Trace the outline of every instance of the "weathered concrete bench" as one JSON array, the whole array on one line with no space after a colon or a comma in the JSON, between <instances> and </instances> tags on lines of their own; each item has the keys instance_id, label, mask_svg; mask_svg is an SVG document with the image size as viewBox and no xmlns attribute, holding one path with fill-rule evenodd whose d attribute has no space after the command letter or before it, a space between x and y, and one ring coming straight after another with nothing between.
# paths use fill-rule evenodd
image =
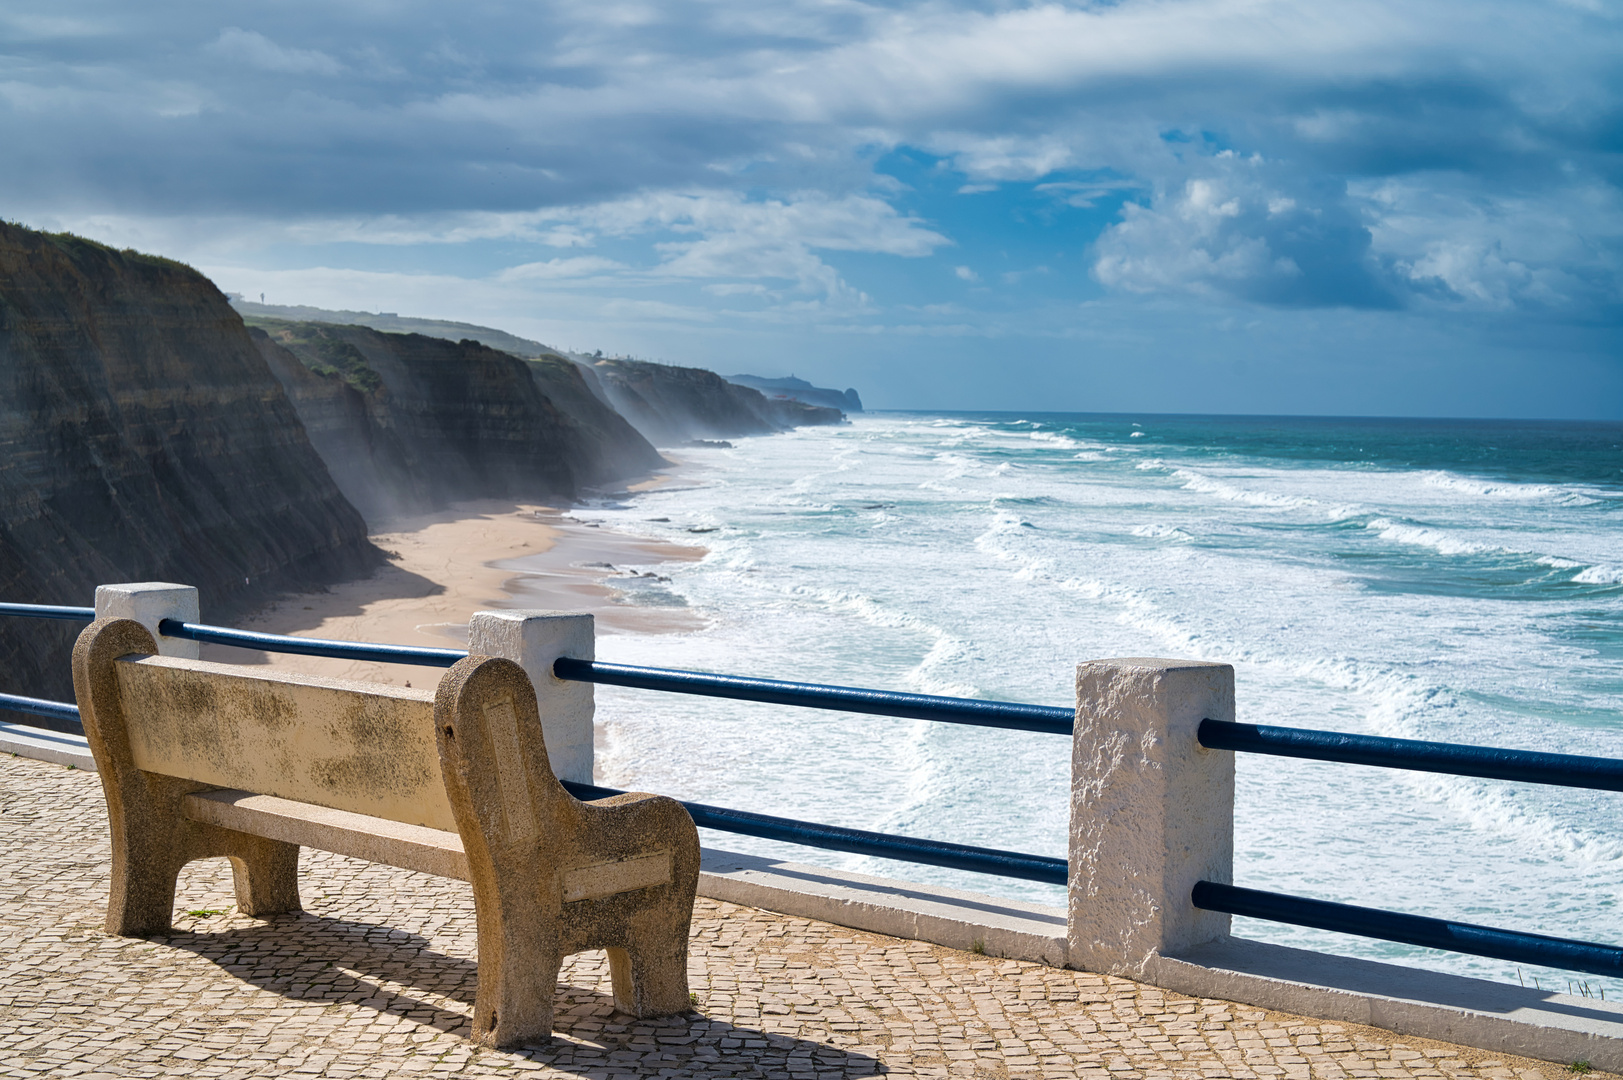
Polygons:
<instances>
[{"instance_id":1,"label":"weathered concrete bench","mask_svg":"<svg viewBox=\"0 0 1623 1080\"><path fill-rule=\"evenodd\" d=\"M301 845L473 883L480 971L472 1035L482 1043L507 1047L550 1035L557 975L564 956L589 948L608 949L616 1008L641 1017L688 1009L687 944L699 868L697 831L685 810L670 798L635 793L587 804L572 798L554 776L541 732L535 694L522 668L507 659L471 656L450 668L435 691L301 676L159 655L151 632L133 619L101 619L79 636L73 661L76 696L106 795L112 839L112 882L105 927L112 935L147 936L170 930L178 872L189 860L226 855L233 866L239 910L257 918L301 909L296 871Z\"/></svg>"}]
</instances>

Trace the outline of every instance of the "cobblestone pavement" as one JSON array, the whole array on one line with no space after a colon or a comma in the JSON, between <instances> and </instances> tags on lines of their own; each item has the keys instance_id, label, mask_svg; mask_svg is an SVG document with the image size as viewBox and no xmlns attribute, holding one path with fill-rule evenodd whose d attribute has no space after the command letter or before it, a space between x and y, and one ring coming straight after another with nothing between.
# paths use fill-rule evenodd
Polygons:
<instances>
[{"instance_id":1,"label":"cobblestone pavement","mask_svg":"<svg viewBox=\"0 0 1623 1080\"><path fill-rule=\"evenodd\" d=\"M558 991L557 1037L518 1054L476 1049L464 1039L476 984L472 894L465 884L306 851L301 884L307 912L260 921L236 914L225 860L195 863L182 876L175 933L150 940L111 938L100 930L107 890L107 824L95 775L4 755L0 771L0 1077L338 1077L535 1075L581 1077L1084 1077L1119 1080L1200 1077L1557 1080L1561 1067L1169 993L1133 982L969 954L701 899L695 915L691 953L692 1015L644 1022L613 1012L604 955L583 953L567 962Z\"/></svg>"}]
</instances>

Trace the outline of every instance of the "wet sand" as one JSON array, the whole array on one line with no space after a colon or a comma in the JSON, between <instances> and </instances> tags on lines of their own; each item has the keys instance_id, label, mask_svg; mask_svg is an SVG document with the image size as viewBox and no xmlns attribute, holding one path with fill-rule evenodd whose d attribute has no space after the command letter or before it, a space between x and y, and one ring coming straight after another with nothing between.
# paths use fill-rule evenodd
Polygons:
<instances>
[{"instance_id":1,"label":"wet sand","mask_svg":"<svg viewBox=\"0 0 1623 1080\"><path fill-rule=\"evenodd\" d=\"M465 648L468 620L477 610L529 608L591 612L602 631L680 634L703 628L703 620L685 608L661 604L657 564L702 559L705 549L641 540L579 523L562 510L540 504L484 501L459 504L434 514L395 521L371 538L390 555L389 563L367 578L346 582L322 592L290 595L239 622L242 628L278 634L447 648ZM203 658L236 663L270 663L279 668L312 674L431 686L440 673L434 668L275 654L205 644ZM651 576L634 576L628 564Z\"/></svg>"}]
</instances>

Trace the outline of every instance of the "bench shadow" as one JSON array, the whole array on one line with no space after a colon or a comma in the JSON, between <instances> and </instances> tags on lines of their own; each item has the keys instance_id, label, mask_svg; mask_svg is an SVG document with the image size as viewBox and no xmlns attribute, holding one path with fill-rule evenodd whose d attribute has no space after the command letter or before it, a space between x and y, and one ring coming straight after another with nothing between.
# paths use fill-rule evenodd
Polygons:
<instances>
[{"instance_id":1,"label":"bench shadow","mask_svg":"<svg viewBox=\"0 0 1623 1080\"><path fill-rule=\"evenodd\" d=\"M477 965L471 960L438 952L425 938L387 926L300 913L211 933L179 929L150 941L191 952L238 979L296 1001L356 1006L399 1017L466 1039L477 986ZM740 1026L696 1012L641 1020L614 1009L612 994L559 982L556 992L553 1039L508 1053L569 1073L656 1075L667 1077L778 1077L809 1072L854 1077L885 1075L889 1070L875 1057L821 1043Z\"/></svg>"}]
</instances>

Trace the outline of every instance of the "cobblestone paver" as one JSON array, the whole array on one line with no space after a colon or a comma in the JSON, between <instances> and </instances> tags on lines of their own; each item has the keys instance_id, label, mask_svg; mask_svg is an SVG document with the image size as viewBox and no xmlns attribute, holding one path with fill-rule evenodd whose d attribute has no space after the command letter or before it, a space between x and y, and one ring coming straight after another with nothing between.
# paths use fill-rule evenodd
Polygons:
<instances>
[{"instance_id":1,"label":"cobblestone paver","mask_svg":"<svg viewBox=\"0 0 1623 1080\"><path fill-rule=\"evenodd\" d=\"M0 756L0 1077L348 1077L533 1075L549 1077L1082 1077L1112 1080L1230 1077L1557 1080L1561 1067L1174 994L1123 980L974 955L704 900L695 913L691 957L694 1014L649 1023L613 1012L604 955L584 953L567 962L558 991L558 1035L550 1043L515 1053L477 1050L464 1039L476 980L472 894L464 884L307 851L301 881L307 912L263 921L235 914L228 866L222 859L193 864L182 877L175 933L148 941L111 938L100 930L107 888L106 823L96 776L36 761Z\"/></svg>"}]
</instances>

